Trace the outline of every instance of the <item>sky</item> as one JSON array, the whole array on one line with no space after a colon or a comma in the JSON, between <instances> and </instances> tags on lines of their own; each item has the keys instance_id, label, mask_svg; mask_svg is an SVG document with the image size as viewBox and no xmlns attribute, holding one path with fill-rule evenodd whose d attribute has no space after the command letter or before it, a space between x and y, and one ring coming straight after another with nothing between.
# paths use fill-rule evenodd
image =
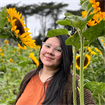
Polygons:
<instances>
[{"instance_id":1,"label":"sky","mask_svg":"<svg viewBox=\"0 0 105 105\"><path fill-rule=\"evenodd\" d=\"M75 10L79 10L80 9L80 5L78 4L80 4L80 0L0 0L0 7L7 6L5 5L9 4L19 3L19 5L27 4L25 5L32 4L37 4L43 2L48 2L46 3L51 2L62 3L66 3L70 5L68 6L64 9ZM30 30L31 34L32 32L32 38L35 34L36 36L39 32L40 28L39 23L40 25L39 21L40 22L37 18L38 17L32 16L30 17L28 17L27 20L27 26ZM64 13L60 14L63 15L64 15Z\"/></svg>"}]
</instances>

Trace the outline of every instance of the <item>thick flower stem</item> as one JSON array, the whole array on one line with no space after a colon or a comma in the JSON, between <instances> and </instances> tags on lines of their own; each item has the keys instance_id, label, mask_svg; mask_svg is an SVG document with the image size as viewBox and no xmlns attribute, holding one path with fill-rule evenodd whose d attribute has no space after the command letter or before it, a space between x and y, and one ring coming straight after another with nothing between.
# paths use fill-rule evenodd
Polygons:
<instances>
[{"instance_id":1,"label":"thick flower stem","mask_svg":"<svg viewBox=\"0 0 105 105\"><path fill-rule=\"evenodd\" d=\"M105 64L105 56L103 56L104 62L104 66Z\"/></svg>"},{"instance_id":2,"label":"thick flower stem","mask_svg":"<svg viewBox=\"0 0 105 105\"><path fill-rule=\"evenodd\" d=\"M81 34L80 36L81 45L80 58L80 105L84 105L84 92L83 83L84 77L83 73L84 61L83 53L84 43L84 38Z\"/></svg>"},{"instance_id":3,"label":"thick flower stem","mask_svg":"<svg viewBox=\"0 0 105 105\"><path fill-rule=\"evenodd\" d=\"M98 93L99 105L101 105L101 101L100 96Z\"/></svg>"},{"instance_id":4,"label":"thick flower stem","mask_svg":"<svg viewBox=\"0 0 105 105\"><path fill-rule=\"evenodd\" d=\"M76 100L76 81L75 83L76 79L76 53L77 51L75 47L74 47L73 60L73 105L77 105Z\"/></svg>"}]
</instances>

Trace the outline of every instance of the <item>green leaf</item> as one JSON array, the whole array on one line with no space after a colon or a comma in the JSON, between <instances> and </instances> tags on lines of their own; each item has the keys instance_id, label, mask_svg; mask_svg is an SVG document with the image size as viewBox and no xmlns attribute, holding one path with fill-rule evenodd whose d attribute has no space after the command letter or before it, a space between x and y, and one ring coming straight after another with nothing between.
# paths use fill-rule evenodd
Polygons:
<instances>
[{"instance_id":1,"label":"green leaf","mask_svg":"<svg viewBox=\"0 0 105 105\"><path fill-rule=\"evenodd\" d=\"M68 35L69 35L68 32L68 30L66 29L55 29L53 30L49 30L47 33L47 37L52 37L65 34Z\"/></svg>"},{"instance_id":2,"label":"green leaf","mask_svg":"<svg viewBox=\"0 0 105 105\"><path fill-rule=\"evenodd\" d=\"M0 38L9 38L9 36L7 36L0 34Z\"/></svg>"},{"instance_id":3,"label":"green leaf","mask_svg":"<svg viewBox=\"0 0 105 105\"><path fill-rule=\"evenodd\" d=\"M104 56L105 54L105 49L103 44L99 38L96 38L96 39L92 41L91 45L93 45L93 46L98 48L102 53Z\"/></svg>"},{"instance_id":4,"label":"green leaf","mask_svg":"<svg viewBox=\"0 0 105 105\"><path fill-rule=\"evenodd\" d=\"M80 42L80 39L78 33L76 31L76 33L67 39L66 42L67 45L72 45L77 48Z\"/></svg>"},{"instance_id":5,"label":"green leaf","mask_svg":"<svg viewBox=\"0 0 105 105\"><path fill-rule=\"evenodd\" d=\"M102 95L105 90L105 83L101 82L100 83L98 82L89 82L85 84L84 87L85 88L90 90L91 92Z\"/></svg>"},{"instance_id":6,"label":"green leaf","mask_svg":"<svg viewBox=\"0 0 105 105\"><path fill-rule=\"evenodd\" d=\"M105 83L105 73L104 73L100 75L99 74L98 81ZM104 66L104 71L105 69L105 64Z\"/></svg>"},{"instance_id":7,"label":"green leaf","mask_svg":"<svg viewBox=\"0 0 105 105\"><path fill-rule=\"evenodd\" d=\"M7 16L7 10L5 6L0 13L0 28L2 28L8 23Z\"/></svg>"},{"instance_id":8,"label":"green leaf","mask_svg":"<svg viewBox=\"0 0 105 105\"><path fill-rule=\"evenodd\" d=\"M87 0L80 0L80 5L81 5Z\"/></svg>"},{"instance_id":9,"label":"green leaf","mask_svg":"<svg viewBox=\"0 0 105 105\"><path fill-rule=\"evenodd\" d=\"M5 27L1 29L0 30L0 38L10 38L14 35L13 34L10 30L9 27Z\"/></svg>"},{"instance_id":10,"label":"green leaf","mask_svg":"<svg viewBox=\"0 0 105 105\"><path fill-rule=\"evenodd\" d=\"M83 18L80 16L76 16L72 14L68 13L65 13L66 19L65 19L66 21L65 25L66 24L73 27L77 29L78 28L82 30L86 25L88 21L88 19L84 18ZM60 23L62 23L61 21ZM63 24L64 24L64 23L63 22Z\"/></svg>"},{"instance_id":11,"label":"green leaf","mask_svg":"<svg viewBox=\"0 0 105 105\"><path fill-rule=\"evenodd\" d=\"M71 26L71 25L68 20L60 20L55 23L62 25L67 25Z\"/></svg>"},{"instance_id":12,"label":"green leaf","mask_svg":"<svg viewBox=\"0 0 105 105\"><path fill-rule=\"evenodd\" d=\"M24 59L23 55L16 55L20 60L25 61L25 57Z\"/></svg>"},{"instance_id":13,"label":"green leaf","mask_svg":"<svg viewBox=\"0 0 105 105\"><path fill-rule=\"evenodd\" d=\"M87 6L87 11L92 7L92 3L89 3Z\"/></svg>"},{"instance_id":14,"label":"green leaf","mask_svg":"<svg viewBox=\"0 0 105 105\"><path fill-rule=\"evenodd\" d=\"M89 27L89 29L82 33L84 34L82 34L87 40L88 38L89 42L91 42L95 39L103 35L104 34L102 34L105 29L105 21L102 20L99 24L95 25L96 26Z\"/></svg>"},{"instance_id":15,"label":"green leaf","mask_svg":"<svg viewBox=\"0 0 105 105\"><path fill-rule=\"evenodd\" d=\"M86 1L82 3L81 8L81 9L86 10L87 6L89 2L88 0L86 0Z\"/></svg>"},{"instance_id":16,"label":"green leaf","mask_svg":"<svg viewBox=\"0 0 105 105\"><path fill-rule=\"evenodd\" d=\"M8 68L13 69L15 71L20 71L21 69L21 67L16 65L14 66L8 66Z\"/></svg>"},{"instance_id":17,"label":"green leaf","mask_svg":"<svg viewBox=\"0 0 105 105\"><path fill-rule=\"evenodd\" d=\"M21 61L18 65L18 66L22 66L23 67L27 65L29 62L30 64L30 60L28 61Z\"/></svg>"}]
</instances>

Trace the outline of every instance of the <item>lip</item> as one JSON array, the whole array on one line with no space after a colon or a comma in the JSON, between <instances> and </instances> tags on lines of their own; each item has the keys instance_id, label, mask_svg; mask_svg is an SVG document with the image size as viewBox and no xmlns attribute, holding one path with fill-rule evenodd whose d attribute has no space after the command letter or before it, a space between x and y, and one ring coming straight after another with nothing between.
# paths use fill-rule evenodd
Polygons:
<instances>
[{"instance_id":1,"label":"lip","mask_svg":"<svg viewBox=\"0 0 105 105\"><path fill-rule=\"evenodd\" d=\"M53 58L48 56L46 56L44 57L48 60L53 60Z\"/></svg>"}]
</instances>

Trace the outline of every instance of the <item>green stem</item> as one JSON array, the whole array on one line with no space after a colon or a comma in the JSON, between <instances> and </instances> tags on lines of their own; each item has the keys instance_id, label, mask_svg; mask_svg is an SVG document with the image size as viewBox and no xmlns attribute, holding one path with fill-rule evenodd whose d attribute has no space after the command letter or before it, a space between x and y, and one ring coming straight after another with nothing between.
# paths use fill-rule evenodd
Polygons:
<instances>
[{"instance_id":1,"label":"green stem","mask_svg":"<svg viewBox=\"0 0 105 105\"><path fill-rule=\"evenodd\" d=\"M93 74L95 72L92 65L90 65L90 67ZM93 76L95 81L97 82L96 76L95 75Z\"/></svg>"},{"instance_id":2,"label":"green stem","mask_svg":"<svg viewBox=\"0 0 105 105\"><path fill-rule=\"evenodd\" d=\"M104 66L105 64L105 53L103 56L104 62ZM105 51L104 50L104 52L105 52Z\"/></svg>"},{"instance_id":3,"label":"green stem","mask_svg":"<svg viewBox=\"0 0 105 105\"><path fill-rule=\"evenodd\" d=\"M82 34L80 38L81 43L81 47L80 58L80 105L84 105L84 90L83 85L84 77L83 73L84 61L83 53L84 49L83 51L84 43L84 37L83 39Z\"/></svg>"},{"instance_id":4,"label":"green stem","mask_svg":"<svg viewBox=\"0 0 105 105\"><path fill-rule=\"evenodd\" d=\"M76 53L77 51L75 47L74 47L73 60L73 104L76 105L77 104L76 101L76 81L75 83L76 79Z\"/></svg>"},{"instance_id":5,"label":"green stem","mask_svg":"<svg viewBox=\"0 0 105 105\"><path fill-rule=\"evenodd\" d=\"M88 10L87 15L88 16L89 16L91 11L93 10L93 7L92 7Z\"/></svg>"},{"instance_id":6,"label":"green stem","mask_svg":"<svg viewBox=\"0 0 105 105\"><path fill-rule=\"evenodd\" d=\"M98 93L99 105L101 105L101 101L100 96Z\"/></svg>"},{"instance_id":7,"label":"green stem","mask_svg":"<svg viewBox=\"0 0 105 105\"><path fill-rule=\"evenodd\" d=\"M105 103L105 98L101 95L102 98Z\"/></svg>"}]
</instances>

